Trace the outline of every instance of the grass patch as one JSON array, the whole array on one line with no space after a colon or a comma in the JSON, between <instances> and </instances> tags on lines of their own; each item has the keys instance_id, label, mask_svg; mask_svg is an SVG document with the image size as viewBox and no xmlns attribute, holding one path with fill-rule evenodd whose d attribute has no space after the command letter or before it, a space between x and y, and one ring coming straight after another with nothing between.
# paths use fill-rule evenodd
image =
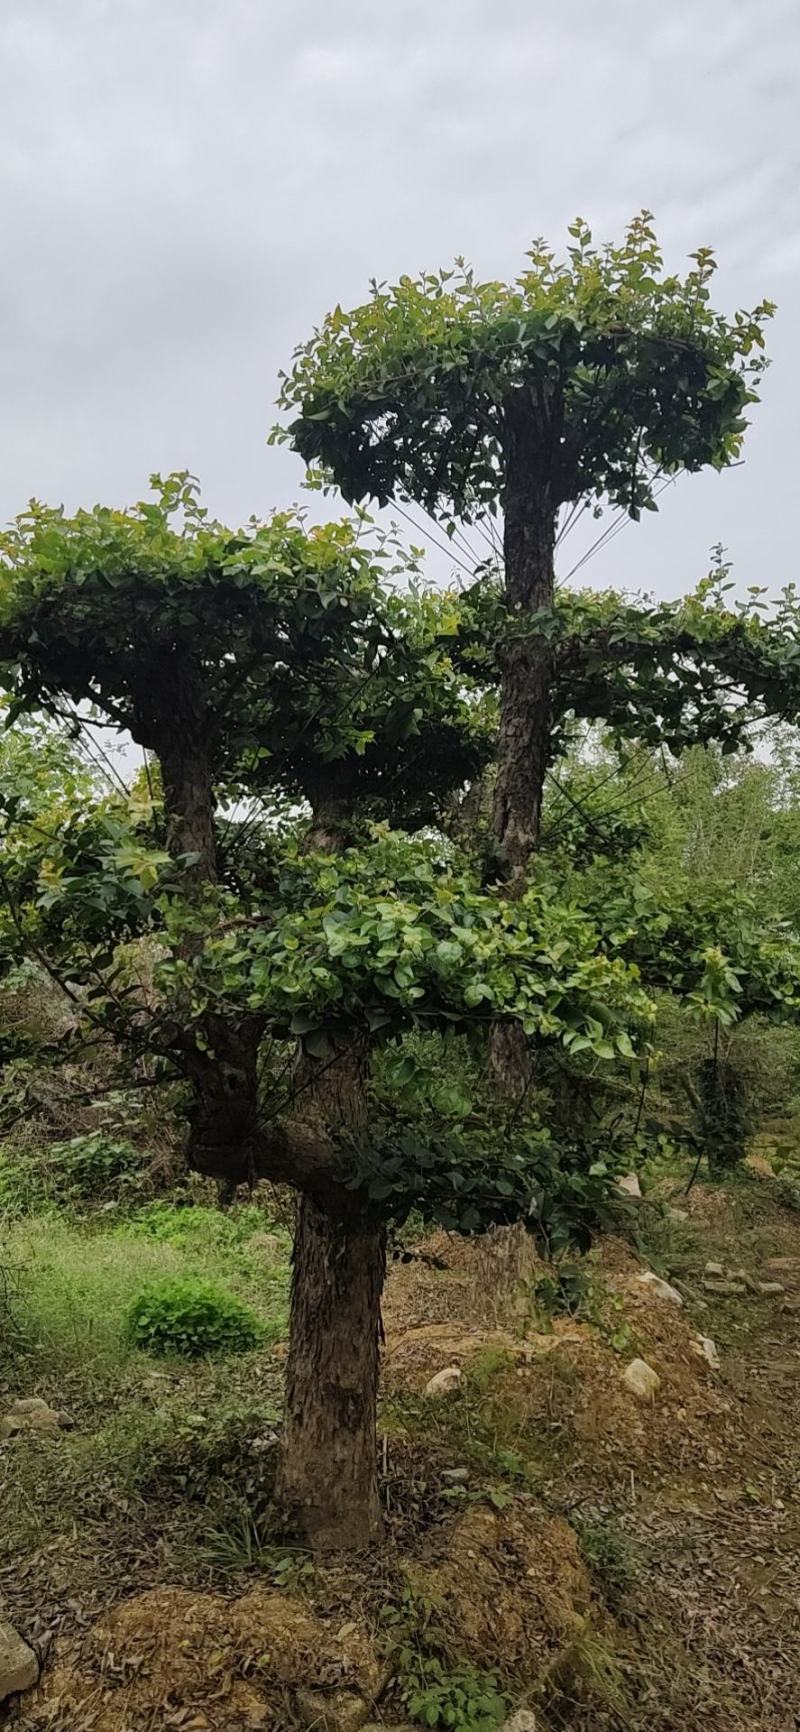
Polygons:
<instances>
[{"instance_id":1,"label":"grass patch","mask_svg":"<svg viewBox=\"0 0 800 1732\"><path fill-rule=\"evenodd\" d=\"M125 1315L143 1287L192 1277L223 1285L256 1313L267 1341L276 1339L286 1329L289 1262L278 1234L264 1235L269 1244L260 1246L252 1229L237 1240L237 1227L219 1229L208 1220L216 1210L174 1211L194 1216L178 1237L141 1229L136 1221L123 1230L76 1222L60 1215L36 1216L12 1222L5 1232L4 1255L17 1289L12 1308L16 1330L8 1334L0 1351L4 1374L15 1382L52 1373L58 1377L77 1374L87 1383L112 1380L126 1371L135 1349L125 1332Z\"/></svg>"},{"instance_id":2,"label":"grass patch","mask_svg":"<svg viewBox=\"0 0 800 1732\"><path fill-rule=\"evenodd\" d=\"M641 1550L628 1536L613 1517L596 1510L571 1518L583 1558L606 1602L613 1611L619 1611L640 1574L642 1561Z\"/></svg>"}]
</instances>

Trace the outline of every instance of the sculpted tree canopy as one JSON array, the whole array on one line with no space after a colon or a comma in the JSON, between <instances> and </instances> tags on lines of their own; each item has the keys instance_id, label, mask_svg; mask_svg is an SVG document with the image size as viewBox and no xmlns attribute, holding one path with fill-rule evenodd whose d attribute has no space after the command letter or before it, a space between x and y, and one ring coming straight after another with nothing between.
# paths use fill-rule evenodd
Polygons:
<instances>
[{"instance_id":1,"label":"sculpted tree canopy","mask_svg":"<svg viewBox=\"0 0 800 1732\"><path fill-rule=\"evenodd\" d=\"M647 1027L649 1006L628 964L603 955L593 921L536 893L510 908L490 894L471 861L430 832L417 843L369 823L386 812L414 827L435 817L444 796L480 770L492 746L493 699L454 666L450 601L391 589L348 525L311 530L284 516L237 533L207 521L187 476L156 483L156 500L120 513L99 508L73 517L33 506L0 543L0 654L16 712L42 704L57 715L82 702L147 748L158 762L164 802L166 846L110 803L40 839L6 876L7 930L55 965L93 1020L136 1051L154 1050L186 1085L190 1160L228 1189L264 1176L300 1192L282 1482L284 1501L318 1543L364 1542L379 1525L374 1444L379 1302L388 1218L405 1215L418 1192L437 1216L473 1230L490 1219L534 1218L543 1192L523 1126L516 1144L495 1136L496 1160L481 1172L482 1126L462 1135L463 1165L441 1138L418 1136L405 1146L393 1112L385 1123L374 1113L370 1079L373 1051L409 1031L485 1027L488 1019L518 1020L532 1040L586 1039L599 1056L632 1049L628 1026ZM252 813L235 823L227 801L267 789L289 801L303 794L309 816L275 827ZM124 947L143 932L157 939L157 1005L137 992ZM538 1125L532 1146L553 1164Z\"/></svg>"},{"instance_id":2,"label":"sculpted tree canopy","mask_svg":"<svg viewBox=\"0 0 800 1732\"><path fill-rule=\"evenodd\" d=\"M348 500L413 500L451 526L503 510L504 597L511 623L502 640L502 708L494 819L498 851L511 881L520 880L538 838L551 720L552 666L547 633L530 626L530 617L550 613L555 597L554 553L560 508L609 503L634 517L656 506L657 483L684 470L724 467L739 458L747 415L763 365L763 326L773 309L767 302L728 321L709 304L714 254L702 247L685 278L666 272L648 212L633 220L621 245L596 247L586 223L574 222L566 263L537 241L515 283L479 282L465 266L373 287L372 299L348 314L337 308L297 352L279 399L292 418L277 435L334 480Z\"/></svg>"},{"instance_id":3,"label":"sculpted tree canopy","mask_svg":"<svg viewBox=\"0 0 800 1732\"><path fill-rule=\"evenodd\" d=\"M533 855L544 783L576 715L606 719L617 738L654 744L742 736L753 713L798 713L794 599L774 618L754 604L742 615L713 587L671 612L610 597L554 597L555 515L572 488L641 506L652 494L656 470L731 459L759 360L760 315L727 326L707 307L708 256L683 284L663 276L647 223L636 224L621 249L595 253L582 229L566 271L538 251L521 288L503 292L427 279L377 301L407 344L406 299L428 360L396 398L403 426L364 382L367 351L339 313L321 338L320 363L341 368L329 402L315 373L314 344L295 374L301 424L322 440L332 402L353 424L354 450L377 453L374 494L405 490L464 513L505 506L505 589L483 574L463 596L425 591L414 562L350 522L310 528L293 513L233 530L207 519L188 475L156 479L154 499L127 510L66 514L34 505L0 541L0 660L15 716L31 708L74 719L76 705L130 734L153 758L164 806L132 813L108 801L21 849L6 877L4 930L66 979L93 1023L136 1054L151 1052L184 1087L189 1159L228 1193L263 1176L298 1192L290 1343L279 1493L288 1515L318 1546L364 1545L380 1531L375 1428L380 1306L388 1228L412 1211L466 1233L495 1221L523 1220L550 1245L587 1240L609 1209L611 1166L581 1125L555 1130L511 1065L509 1098L501 1098L484 1061L504 1040L525 1054L566 1056L592 1077L605 1067L635 1079L648 1058L653 1021L647 967L710 1018L736 1013L736 955L777 1015L794 1015L800 976L793 953L777 967L769 938L731 923L732 940L679 907L664 914L636 892L635 875L573 877ZM494 784L494 848L487 853L457 816L480 782ZM143 996L129 967L129 947L145 935L156 958L153 990ZM465 1088L447 1079L453 1042L465 1057ZM483 356L501 300L504 336Z\"/></svg>"}]
</instances>

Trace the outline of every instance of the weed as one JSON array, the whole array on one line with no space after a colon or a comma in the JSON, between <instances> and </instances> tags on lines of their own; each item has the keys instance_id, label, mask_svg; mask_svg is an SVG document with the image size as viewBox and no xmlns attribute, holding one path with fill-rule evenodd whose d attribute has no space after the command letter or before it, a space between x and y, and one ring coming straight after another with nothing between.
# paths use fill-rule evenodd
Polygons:
<instances>
[{"instance_id":1,"label":"weed","mask_svg":"<svg viewBox=\"0 0 800 1732\"><path fill-rule=\"evenodd\" d=\"M425 1727L450 1729L454 1732L491 1732L505 1722L511 1704L502 1688L498 1672L481 1672L464 1660L448 1660L446 1639L436 1623L436 1608L433 1602L407 1589L398 1605L384 1607L382 1621L390 1632L389 1655L395 1674L395 1691L412 1722Z\"/></svg>"},{"instance_id":2,"label":"weed","mask_svg":"<svg viewBox=\"0 0 800 1732\"><path fill-rule=\"evenodd\" d=\"M147 1285L132 1300L125 1317L125 1334L135 1346L149 1352L194 1357L217 1353L240 1353L252 1350L263 1340L264 1330L258 1318L236 1296L211 1282L188 1276Z\"/></svg>"},{"instance_id":3,"label":"weed","mask_svg":"<svg viewBox=\"0 0 800 1732\"><path fill-rule=\"evenodd\" d=\"M624 1726L630 1725L630 1710L623 1673L615 1657L605 1642L595 1635L581 1632L558 1656L545 1681L545 1699L548 1716L555 1726L568 1727L573 1723L576 1701L585 1700L611 1711Z\"/></svg>"},{"instance_id":4,"label":"weed","mask_svg":"<svg viewBox=\"0 0 800 1732\"><path fill-rule=\"evenodd\" d=\"M251 1306L265 1326L265 1340L275 1339L285 1329L289 1267L278 1244L275 1261L261 1253L251 1261L245 1250L199 1242L184 1247L150 1235L128 1235L111 1228L87 1224L57 1215L12 1220L6 1231L4 1258L16 1291L14 1310L16 1332L5 1331L0 1338L0 1360L4 1373L13 1377L24 1358L26 1381L43 1375L104 1382L109 1391L128 1375L134 1350L124 1333L125 1312L144 1285L193 1275L228 1284Z\"/></svg>"},{"instance_id":5,"label":"weed","mask_svg":"<svg viewBox=\"0 0 800 1732\"><path fill-rule=\"evenodd\" d=\"M0 1157L0 1204L10 1213L23 1215L58 1206L71 1206L120 1199L139 1190L149 1162L148 1156L127 1139L98 1130L68 1140L41 1146L30 1151L14 1150L6 1146Z\"/></svg>"},{"instance_id":6,"label":"weed","mask_svg":"<svg viewBox=\"0 0 800 1732\"><path fill-rule=\"evenodd\" d=\"M467 1374L469 1384L480 1395L484 1395L495 1377L513 1366L514 1362L513 1355L507 1348L489 1345L474 1355L469 1364Z\"/></svg>"},{"instance_id":7,"label":"weed","mask_svg":"<svg viewBox=\"0 0 800 1732\"><path fill-rule=\"evenodd\" d=\"M585 1513L572 1521L583 1557L604 1597L612 1610L618 1610L625 1597L637 1580L641 1565L640 1550L628 1537L613 1518L597 1511Z\"/></svg>"}]
</instances>

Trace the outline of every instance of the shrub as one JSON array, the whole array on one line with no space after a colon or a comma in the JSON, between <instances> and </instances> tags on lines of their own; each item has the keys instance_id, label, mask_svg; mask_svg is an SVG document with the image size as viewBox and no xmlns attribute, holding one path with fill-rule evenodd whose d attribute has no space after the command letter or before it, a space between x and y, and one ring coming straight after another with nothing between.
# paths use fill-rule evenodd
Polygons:
<instances>
[{"instance_id":1,"label":"shrub","mask_svg":"<svg viewBox=\"0 0 800 1732\"><path fill-rule=\"evenodd\" d=\"M0 1157L0 1206L19 1213L30 1213L52 1204L71 1205L102 1200L132 1190L139 1184L148 1158L130 1140L98 1130L27 1151L17 1150L8 1143Z\"/></svg>"},{"instance_id":2,"label":"shrub","mask_svg":"<svg viewBox=\"0 0 800 1732\"><path fill-rule=\"evenodd\" d=\"M187 1277L147 1285L133 1300L126 1314L126 1332L132 1344L149 1352L194 1357L210 1354L246 1352L257 1346L263 1338L263 1328L255 1314L234 1295L210 1282L196 1278Z\"/></svg>"}]
</instances>

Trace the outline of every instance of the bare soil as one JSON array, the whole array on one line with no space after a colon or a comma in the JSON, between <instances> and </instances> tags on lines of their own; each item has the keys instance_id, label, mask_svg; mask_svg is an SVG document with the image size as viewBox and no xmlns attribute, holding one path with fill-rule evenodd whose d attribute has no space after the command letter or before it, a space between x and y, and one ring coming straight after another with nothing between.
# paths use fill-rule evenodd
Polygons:
<instances>
[{"instance_id":1,"label":"bare soil","mask_svg":"<svg viewBox=\"0 0 800 1732\"><path fill-rule=\"evenodd\" d=\"M162 1463L132 1497L118 1494L109 1480L75 1489L76 1524L37 1553L17 1556L0 1574L0 1592L16 1625L43 1647L43 1680L9 1714L13 1727L61 1732L213 1732L334 1725L368 1706L373 1719L389 1725L408 1719L396 1678L397 1626L443 1663L497 1672L511 1702L534 1706L543 1728L593 1732L797 1732L800 1722L800 1218L781 1205L773 1179L753 1169L728 1187L702 1186L672 1198L687 1218L667 1219L645 1204L635 1244L607 1238L593 1257L591 1294L578 1315L545 1319L530 1307L539 1268L517 1235L478 1244L437 1239L424 1248L431 1259L395 1268L387 1293L381 1464L387 1527L385 1545L369 1557L284 1579L268 1551L223 1570L185 1542L198 1507ZM253 1464L269 1459L268 1441L257 1440L207 1471L239 1482L268 1511L268 1489ZM718 1296L703 1285L708 1260L782 1286L783 1293ZM638 1402L621 1378L635 1356L645 1358L662 1380L653 1403ZM431 1374L454 1363L463 1369L460 1389L437 1401L423 1394ZM647 1266L679 1282L683 1307L656 1296L638 1278ZM716 1342L721 1368L715 1371L697 1348L700 1334Z\"/></svg>"}]
</instances>

